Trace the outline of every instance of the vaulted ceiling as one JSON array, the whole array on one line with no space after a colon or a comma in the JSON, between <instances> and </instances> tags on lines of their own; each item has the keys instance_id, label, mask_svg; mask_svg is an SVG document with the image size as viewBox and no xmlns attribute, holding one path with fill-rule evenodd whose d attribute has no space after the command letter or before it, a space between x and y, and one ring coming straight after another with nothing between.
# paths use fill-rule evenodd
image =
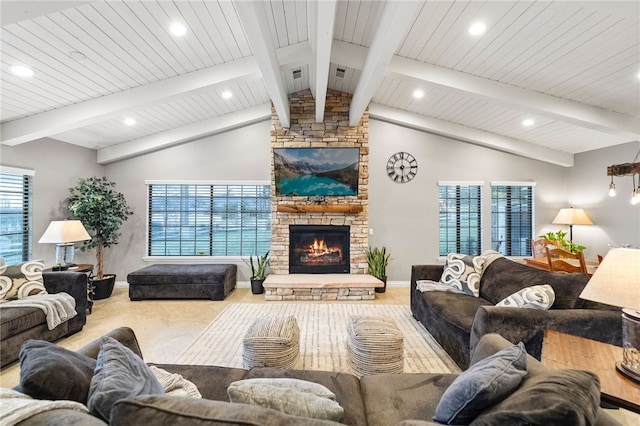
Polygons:
<instances>
[{"instance_id":1,"label":"vaulted ceiling","mask_svg":"<svg viewBox=\"0 0 640 426\"><path fill-rule=\"evenodd\" d=\"M189 141L269 118L272 104L285 128L291 122L287 94L310 88L316 100L316 121L322 121L327 88L351 93L350 124L355 126L368 106L371 117L564 166L572 166L574 153L640 140L640 1L423 1L308 0L234 1L227 0L71 1L2 1L0 122L1 144L13 146L46 137L98 150L98 162L107 163ZM26 65L35 71L30 78L17 77L8 71L13 65ZM468 28L477 21L486 23L486 32L477 36L469 35ZM188 31L180 38L168 31L174 21L183 23ZM124 125L124 118L135 118L135 125ZM413 91L421 90L425 96L415 99ZM533 119L534 125L522 126L524 119Z\"/></svg>"}]
</instances>

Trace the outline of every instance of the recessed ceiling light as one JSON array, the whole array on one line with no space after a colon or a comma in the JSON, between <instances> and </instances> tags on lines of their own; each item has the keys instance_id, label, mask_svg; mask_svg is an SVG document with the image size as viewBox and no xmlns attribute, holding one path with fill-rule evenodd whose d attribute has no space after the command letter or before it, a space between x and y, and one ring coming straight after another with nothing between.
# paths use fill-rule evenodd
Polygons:
<instances>
[{"instance_id":1,"label":"recessed ceiling light","mask_svg":"<svg viewBox=\"0 0 640 426\"><path fill-rule=\"evenodd\" d=\"M187 29L185 25L179 22L175 22L171 24L170 29L171 33L176 36L180 37L185 35L187 31Z\"/></svg>"},{"instance_id":2,"label":"recessed ceiling light","mask_svg":"<svg viewBox=\"0 0 640 426\"><path fill-rule=\"evenodd\" d=\"M221 96L225 99L230 99L233 95L231 91L227 90L226 90L222 92Z\"/></svg>"},{"instance_id":3,"label":"recessed ceiling light","mask_svg":"<svg viewBox=\"0 0 640 426\"><path fill-rule=\"evenodd\" d=\"M535 124L535 121L532 119L526 119L522 121L522 125L527 127L531 126Z\"/></svg>"},{"instance_id":4,"label":"recessed ceiling light","mask_svg":"<svg viewBox=\"0 0 640 426\"><path fill-rule=\"evenodd\" d=\"M34 71L30 68L26 66L22 65L15 65L10 67L10 72L15 75L21 77L30 77L34 75Z\"/></svg>"},{"instance_id":5,"label":"recessed ceiling light","mask_svg":"<svg viewBox=\"0 0 640 426\"><path fill-rule=\"evenodd\" d=\"M413 97L418 99L423 98L425 93L424 92L422 89L415 89L413 93Z\"/></svg>"},{"instance_id":6,"label":"recessed ceiling light","mask_svg":"<svg viewBox=\"0 0 640 426\"><path fill-rule=\"evenodd\" d=\"M483 34L486 30L486 25L482 22L476 22L470 26L468 30L469 34L476 36L479 35Z\"/></svg>"},{"instance_id":7,"label":"recessed ceiling light","mask_svg":"<svg viewBox=\"0 0 640 426\"><path fill-rule=\"evenodd\" d=\"M132 126L136 124L136 120L134 118L128 117L123 120L123 123L128 126Z\"/></svg>"}]
</instances>

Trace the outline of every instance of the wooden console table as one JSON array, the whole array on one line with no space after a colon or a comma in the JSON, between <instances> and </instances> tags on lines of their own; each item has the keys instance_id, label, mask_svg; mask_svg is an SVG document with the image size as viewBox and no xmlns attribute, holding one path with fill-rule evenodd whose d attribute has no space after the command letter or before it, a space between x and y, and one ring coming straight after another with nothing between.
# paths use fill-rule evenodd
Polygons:
<instances>
[{"instance_id":1,"label":"wooden console table","mask_svg":"<svg viewBox=\"0 0 640 426\"><path fill-rule=\"evenodd\" d=\"M640 384L619 373L614 364L622 360L622 348L612 345L552 330L545 330L544 335L541 361L547 368L558 369L576 369L590 371L596 374L600 380L602 399L617 406L640 413Z\"/></svg>"}]
</instances>

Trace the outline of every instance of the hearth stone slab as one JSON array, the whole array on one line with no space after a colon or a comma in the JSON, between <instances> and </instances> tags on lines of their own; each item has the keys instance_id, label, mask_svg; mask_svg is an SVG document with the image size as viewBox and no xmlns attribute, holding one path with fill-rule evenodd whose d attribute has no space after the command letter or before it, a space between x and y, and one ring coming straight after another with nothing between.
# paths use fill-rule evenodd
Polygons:
<instances>
[{"instance_id":1,"label":"hearth stone slab","mask_svg":"<svg viewBox=\"0 0 640 426\"><path fill-rule=\"evenodd\" d=\"M280 275L274 274L268 276L264 283L265 293L265 300L270 301L299 300L327 300L336 301L375 300L375 287L383 287L384 283L371 275L361 274L296 274Z\"/></svg>"}]
</instances>

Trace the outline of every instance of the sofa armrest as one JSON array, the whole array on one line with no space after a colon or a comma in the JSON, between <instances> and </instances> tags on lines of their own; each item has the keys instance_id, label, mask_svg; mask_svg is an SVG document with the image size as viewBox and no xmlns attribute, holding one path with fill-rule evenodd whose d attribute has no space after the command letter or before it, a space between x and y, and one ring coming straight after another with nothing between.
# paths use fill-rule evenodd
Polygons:
<instances>
[{"instance_id":1,"label":"sofa armrest","mask_svg":"<svg viewBox=\"0 0 640 426\"><path fill-rule=\"evenodd\" d=\"M543 332L546 328L615 345L621 346L622 338L622 321L620 312L590 309L576 309L542 310L500 307L492 306L480 306L477 311L472 326L470 340L470 349L472 353L482 336L489 333L498 333L513 344L522 341L525 345L528 353L538 360L541 356Z\"/></svg>"},{"instance_id":2,"label":"sofa armrest","mask_svg":"<svg viewBox=\"0 0 640 426\"><path fill-rule=\"evenodd\" d=\"M113 330L101 337L92 341L76 351L78 353L94 359L97 359L100 349L100 345L102 341L102 337L110 337L116 340L128 348L137 355L143 358L139 344L134 332L130 327L120 327Z\"/></svg>"},{"instance_id":3,"label":"sofa armrest","mask_svg":"<svg viewBox=\"0 0 640 426\"><path fill-rule=\"evenodd\" d=\"M418 319L420 310L420 302L417 300L420 295L416 288L418 280L426 280L439 281L440 278L444 269L444 265L412 265L411 270L410 295L410 305L414 318Z\"/></svg>"},{"instance_id":4,"label":"sofa armrest","mask_svg":"<svg viewBox=\"0 0 640 426\"><path fill-rule=\"evenodd\" d=\"M88 305L87 292L87 285L88 279L87 274L80 272L61 271L63 272L43 272L44 285L48 293L52 294L57 293L64 292L70 295L75 299L77 316L73 318L69 321L69 333L80 331L86 322L86 313Z\"/></svg>"},{"instance_id":5,"label":"sofa armrest","mask_svg":"<svg viewBox=\"0 0 640 426\"><path fill-rule=\"evenodd\" d=\"M411 284L414 289L417 281L420 280L426 280L439 281L444 269L444 265L412 265L411 270Z\"/></svg>"}]
</instances>

